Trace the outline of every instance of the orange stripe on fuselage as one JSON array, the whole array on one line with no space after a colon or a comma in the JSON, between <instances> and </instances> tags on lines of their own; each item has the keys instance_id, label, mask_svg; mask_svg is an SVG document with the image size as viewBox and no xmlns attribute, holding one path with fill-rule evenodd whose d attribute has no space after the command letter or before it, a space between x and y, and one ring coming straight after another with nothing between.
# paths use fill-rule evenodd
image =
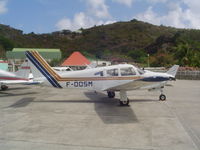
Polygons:
<instances>
[{"instance_id":1,"label":"orange stripe on fuselage","mask_svg":"<svg viewBox=\"0 0 200 150\"><path fill-rule=\"evenodd\" d=\"M56 80L62 79L61 78L50 66L41 56L37 51L33 51L32 53L35 58L36 56L36 58L43 67L55 78L56 78Z\"/></svg>"},{"instance_id":2,"label":"orange stripe on fuselage","mask_svg":"<svg viewBox=\"0 0 200 150\"><path fill-rule=\"evenodd\" d=\"M138 76L136 77L116 77L118 76L114 77L78 77L76 78L72 77L74 78L68 77L64 77L64 78L57 74L50 66L41 56L37 51L31 51L32 54L39 62L54 78L58 81L92 81L107 80L132 80L139 79L143 78Z\"/></svg>"}]
</instances>

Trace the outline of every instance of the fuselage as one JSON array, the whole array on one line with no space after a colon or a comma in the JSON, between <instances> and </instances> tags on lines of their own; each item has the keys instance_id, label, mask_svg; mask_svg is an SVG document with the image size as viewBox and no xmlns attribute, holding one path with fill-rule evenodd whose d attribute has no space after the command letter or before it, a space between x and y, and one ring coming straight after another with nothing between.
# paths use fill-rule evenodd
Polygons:
<instances>
[{"instance_id":1,"label":"fuselage","mask_svg":"<svg viewBox=\"0 0 200 150\"><path fill-rule=\"evenodd\" d=\"M13 73L2 70L0 70L0 80L12 80L21 79L21 78L17 76Z\"/></svg>"},{"instance_id":2,"label":"fuselage","mask_svg":"<svg viewBox=\"0 0 200 150\"><path fill-rule=\"evenodd\" d=\"M147 71L142 70L132 65L128 64L122 64L120 65L116 65L103 67L87 69L79 71L65 72L67 73L61 74L60 75L61 78L58 82L62 88L71 88L84 89L100 91L110 90L114 91L118 91L122 89L125 90L144 89L153 88L151 87L158 85L156 84L164 83L170 79L170 75L169 75L165 73L158 73ZM43 82L43 84L47 85L52 86L46 78L42 78Z\"/></svg>"},{"instance_id":3,"label":"fuselage","mask_svg":"<svg viewBox=\"0 0 200 150\"><path fill-rule=\"evenodd\" d=\"M29 79L24 77L22 73L22 76L20 76L12 72L8 72L3 70L0 70L0 86L4 85L13 84L24 84L28 83L29 84L33 82L34 81L30 80Z\"/></svg>"}]
</instances>

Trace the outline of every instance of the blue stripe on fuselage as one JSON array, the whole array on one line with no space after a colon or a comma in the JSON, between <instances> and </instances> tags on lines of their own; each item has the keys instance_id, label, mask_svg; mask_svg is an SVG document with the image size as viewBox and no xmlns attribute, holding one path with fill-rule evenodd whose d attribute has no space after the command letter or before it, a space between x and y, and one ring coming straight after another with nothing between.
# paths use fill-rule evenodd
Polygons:
<instances>
[{"instance_id":1,"label":"blue stripe on fuselage","mask_svg":"<svg viewBox=\"0 0 200 150\"><path fill-rule=\"evenodd\" d=\"M30 52L27 52L25 53L26 55L29 59L35 66L47 79L52 85L52 86L57 87L56 85L51 79L40 66L37 62L36 63L33 57Z\"/></svg>"},{"instance_id":2,"label":"blue stripe on fuselage","mask_svg":"<svg viewBox=\"0 0 200 150\"><path fill-rule=\"evenodd\" d=\"M158 82L167 81L170 79L167 77L156 76L152 77L146 77L142 79L139 79L139 80L147 82Z\"/></svg>"},{"instance_id":3,"label":"blue stripe on fuselage","mask_svg":"<svg viewBox=\"0 0 200 150\"><path fill-rule=\"evenodd\" d=\"M51 76L47 70L45 70L45 69L37 60L36 58L35 60L35 58L31 53L27 51L25 54L26 54L26 55L35 66L36 68L37 66L37 68L47 79L53 86L58 88L62 88L58 82Z\"/></svg>"}]
</instances>

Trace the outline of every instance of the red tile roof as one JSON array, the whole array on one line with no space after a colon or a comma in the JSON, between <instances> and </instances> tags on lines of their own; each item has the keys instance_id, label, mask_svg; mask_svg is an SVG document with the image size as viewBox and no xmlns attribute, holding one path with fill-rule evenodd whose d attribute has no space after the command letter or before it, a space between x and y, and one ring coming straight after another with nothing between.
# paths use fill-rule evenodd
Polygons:
<instances>
[{"instance_id":1,"label":"red tile roof","mask_svg":"<svg viewBox=\"0 0 200 150\"><path fill-rule=\"evenodd\" d=\"M61 66L85 66L91 63L90 61L79 52L73 52L62 64Z\"/></svg>"}]
</instances>

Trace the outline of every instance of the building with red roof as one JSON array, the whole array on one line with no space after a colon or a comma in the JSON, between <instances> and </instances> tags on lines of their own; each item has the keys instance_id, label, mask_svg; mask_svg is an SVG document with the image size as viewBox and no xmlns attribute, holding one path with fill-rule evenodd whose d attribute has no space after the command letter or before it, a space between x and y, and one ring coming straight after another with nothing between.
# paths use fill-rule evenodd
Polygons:
<instances>
[{"instance_id":1,"label":"building with red roof","mask_svg":"<svg viewBox=\"0 0 200 150\"><path fill-rule=\"evenodd\" d=\"M80 53L81 52L75 51L77 52L73 52L61 65L62 66L67 66L73 69L78 70L86 68L88 64L89 65L91 63L87 58Z\"/></svg>"}]
</instances>

